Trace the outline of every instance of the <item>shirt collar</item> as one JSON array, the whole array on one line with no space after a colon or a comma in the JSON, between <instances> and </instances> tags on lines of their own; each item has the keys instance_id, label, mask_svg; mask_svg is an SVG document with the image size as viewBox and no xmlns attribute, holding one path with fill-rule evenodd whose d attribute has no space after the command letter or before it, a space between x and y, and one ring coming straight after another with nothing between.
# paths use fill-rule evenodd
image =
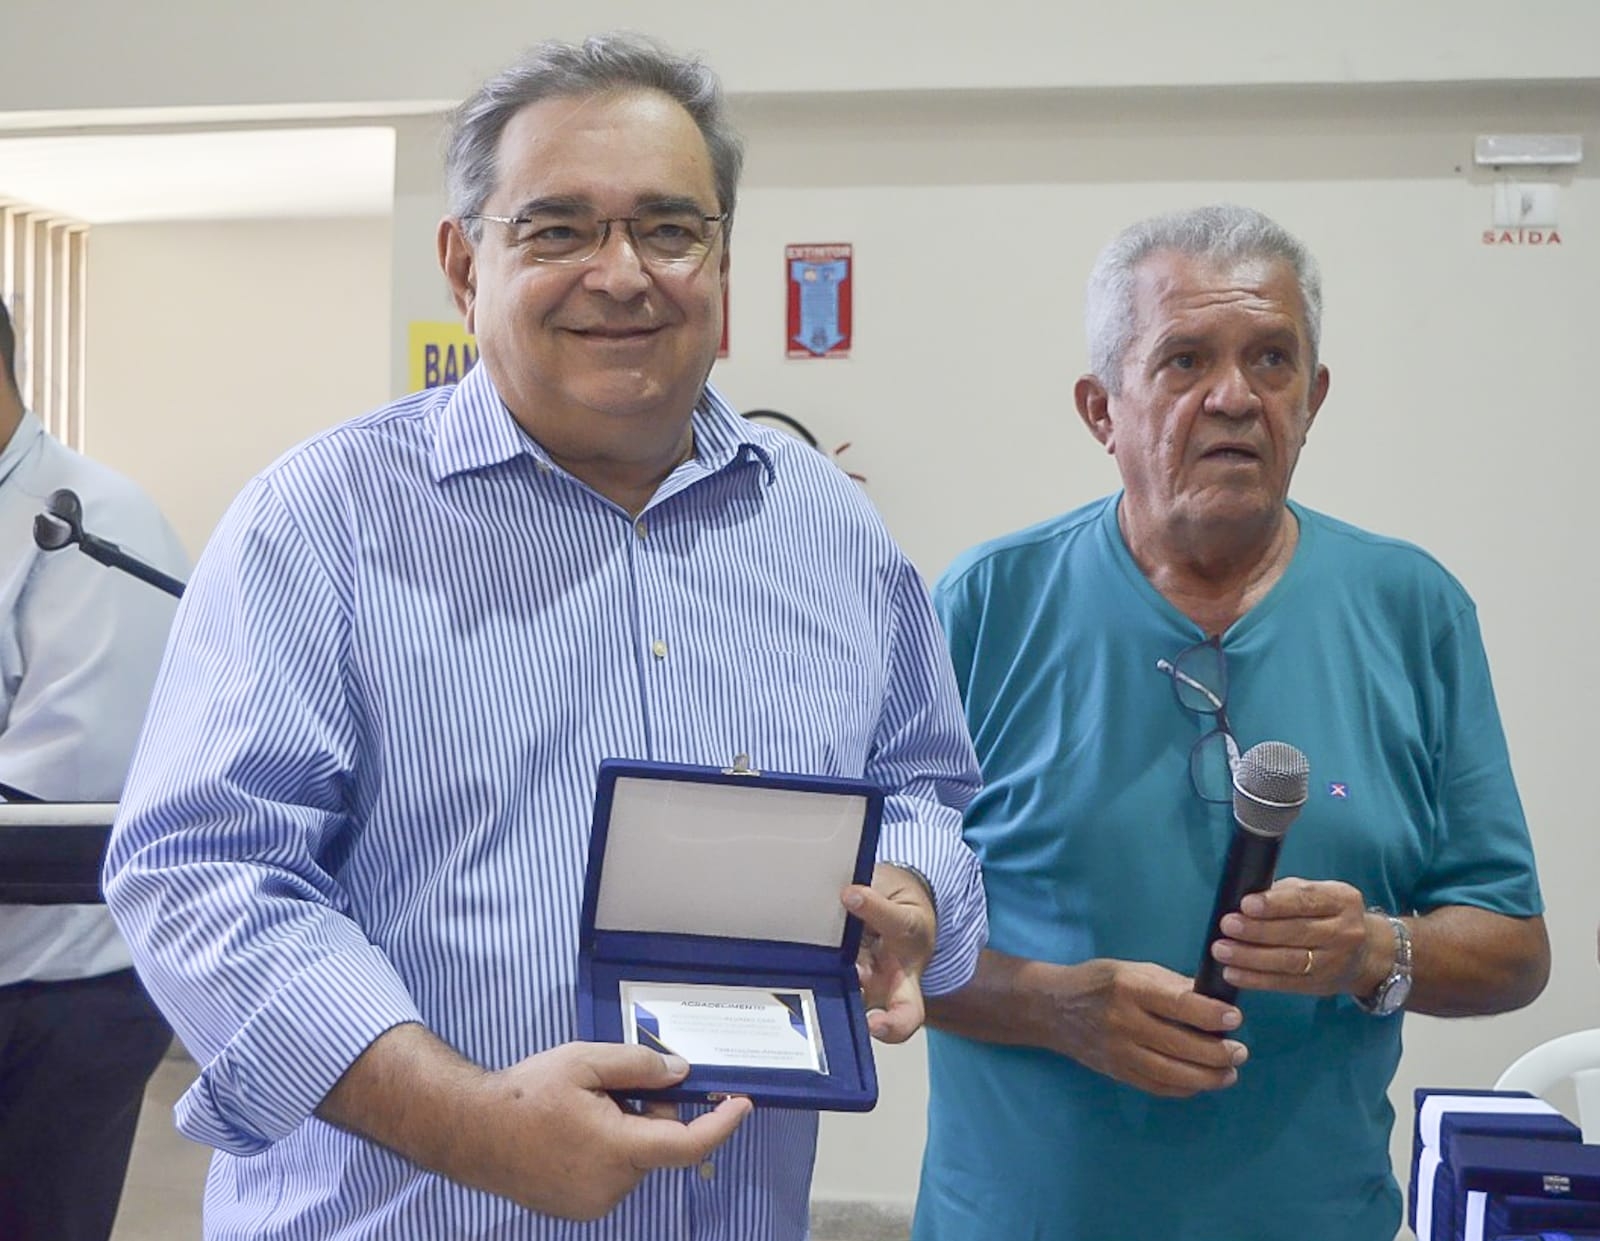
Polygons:
<instances>
[{"instance_id":1,"label":"shirt collar","mask_svg":"<svg viewBox=\"0 0 1600 1241\"><path fill-rule=\"evenodd\" d=\"M436 480L503 463L525 453L548 460L542 449L524 433L512 417L489 378L487 367L479 363L447 394L440 394L430 413L436 427L432 466Z\"/></svg>"},{"instance_id":2,"label":"shirt collar","mask_svg":"<svg viewBox=\"0 0 1600 1241\"><path fill-rule=\"evenodd\" d=\"M547 451L517 424L497 392L485 366L479 362L447 396L442 394L430 413L436 424L433 463L435 480L504 463L524 454L554 467ZM709 475L739 461L755 459L763 466L768 484L774 480L774 462L771 453L751 437L749 424L708 384L693 412L695 447L693 463Z\"/></svg>"},{"instance_id":3,"label":"shirt collar","mask_svg":"<svg viewBox=\"0 0 1600 1241\"><path fill-rule=\"evenodd\" d=\"M0 483L7 479L26 457L30 455L44 435L43 425L34 413L25 410L18 426L7 444L0 451Z\"/></svg>"},{"instance_id":4,"label":"shirt collar","mask_svg":"<svg viewBox=\"0 0 1600 1241\"><path fill-rule=\"evenodd\" d=\"M694 412L695 458L711 474L737 462L753 459L762 465L768 484L775 480L774 458L769 450L754 439L749 422L735 412L725 399L709 383L704 389Z\"/></svg>"}]
</instances>

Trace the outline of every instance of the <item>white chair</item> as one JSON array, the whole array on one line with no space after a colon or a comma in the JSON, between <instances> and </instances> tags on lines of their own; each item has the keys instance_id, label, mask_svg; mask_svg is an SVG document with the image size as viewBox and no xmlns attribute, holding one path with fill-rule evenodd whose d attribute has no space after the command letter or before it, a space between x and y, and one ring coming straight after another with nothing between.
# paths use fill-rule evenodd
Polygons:
<instances>
[{"instance_id":1,"label":"white chair","mask_svg":"<svg viewBox=\"0 0 1600 1241\"><path fill-rule=\"evenodd\" d=\"M1580 1125L1585 1143L1600 1144L1600 1029L1588 1029L1557 1037L1533 1048L1514 1061L1501 1075L1494 1088L1501 1090L1523 1090L1538 1095L1557 1083L1569 1078L1573 1080L1576 1090Z\"/></svg>"}]
</instances>

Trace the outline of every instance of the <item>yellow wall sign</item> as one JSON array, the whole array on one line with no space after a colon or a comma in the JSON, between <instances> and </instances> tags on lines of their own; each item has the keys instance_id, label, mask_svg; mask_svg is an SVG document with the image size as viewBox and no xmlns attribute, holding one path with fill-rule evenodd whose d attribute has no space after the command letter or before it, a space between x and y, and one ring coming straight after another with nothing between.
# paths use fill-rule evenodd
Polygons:
<instances>
[{"instance_id":1,"label":"yellow wall sign","mask_svg":"<svg viewBox=\"0 0 1600 1241\"><path fill-rule=\"evenodd\" d=\"M409 390L413 391L459 382L477 361L478 352L475 340L459 323L448 321L411 321L408 330Z\"/></svg>"}]
</instances>

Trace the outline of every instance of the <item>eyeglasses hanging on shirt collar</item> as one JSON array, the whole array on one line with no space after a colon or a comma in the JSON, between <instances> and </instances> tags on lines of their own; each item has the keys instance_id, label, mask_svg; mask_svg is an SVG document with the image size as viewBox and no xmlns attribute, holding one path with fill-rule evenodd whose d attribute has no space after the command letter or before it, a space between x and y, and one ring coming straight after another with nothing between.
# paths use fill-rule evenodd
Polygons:
<instances>
[{"instance_id":1,"label":"eyeglasses hanging on shirt collar","mask_svg":"<svg viewBox=\"0 0 1600 1241\"><path fill-rule=\"evenodd\" d=\"M1207 803L1230 803L1232 799L1232 776L1239 759L1240 752L1226 714L1228 687L1227 662L1218 637L1188 646L1171 660L1157 659L1156 668L1170 676L1179 705L1194 714L1215 719L1214 726L1200 737L1191 748L1189 759L1190 780L1195 793Z\"/></svg>"}]
</instances>

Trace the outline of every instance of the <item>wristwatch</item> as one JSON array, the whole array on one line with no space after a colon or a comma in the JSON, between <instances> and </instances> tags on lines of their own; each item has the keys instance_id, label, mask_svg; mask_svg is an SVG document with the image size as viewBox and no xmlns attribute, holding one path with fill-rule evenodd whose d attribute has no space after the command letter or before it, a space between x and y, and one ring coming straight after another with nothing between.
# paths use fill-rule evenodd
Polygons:
<instances>
[{"instance_id":1,"label":"wristwatch","mask_svg":"<svg viewBox=\"0 0 1600 1241\"><path fill-rule=\"evenodd\" d=\"M1401 919L1380 908L1368 911L1380 914L1388 920L1395 938L1395 959L1389 974L1370 997L1354 997L1357 1004L1369 1014L1380 1017L1392 1015L1404 1006L1411 992L1413 979L1412 962L1412 945L1409 930Z\"/></svg>"}]
</instances>

